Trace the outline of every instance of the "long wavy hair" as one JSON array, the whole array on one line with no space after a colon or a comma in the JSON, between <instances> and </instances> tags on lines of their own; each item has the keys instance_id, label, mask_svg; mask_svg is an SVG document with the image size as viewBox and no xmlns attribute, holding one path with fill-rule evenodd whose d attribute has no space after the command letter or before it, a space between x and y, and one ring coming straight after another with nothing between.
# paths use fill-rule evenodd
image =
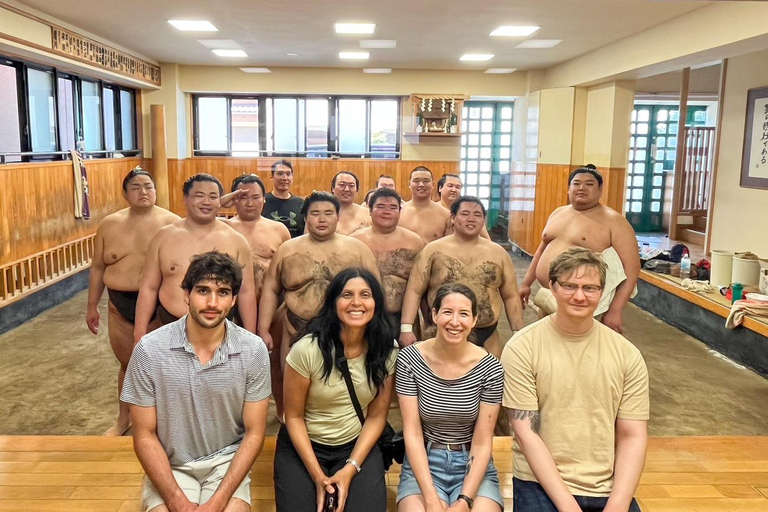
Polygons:
<instances>
[{"instance_id":1,"label":"long wavy hair","mask_svg":"<svg viewBox=\"0 0 768 512\"><path fill-rule=\"evenodd\" d=\"M336 312L336 303L348 281L355 278L362 278L370 288L375 305L373 317L365 329L364 338L367 344L365 364L367 378L370 386L377 390L381 388L388 375L387 362L393 350L396 331L393 320L386 312L384 295L380 284L371 272L363 268L352 267L339 272L330 283L318 314L309 321L302 334L310 334L318 344L324 361L323 378L327 381L334 367L340 370L339 362L343 354L343 347L341 338L342 324Z\"/></svg>"}]
</instances>

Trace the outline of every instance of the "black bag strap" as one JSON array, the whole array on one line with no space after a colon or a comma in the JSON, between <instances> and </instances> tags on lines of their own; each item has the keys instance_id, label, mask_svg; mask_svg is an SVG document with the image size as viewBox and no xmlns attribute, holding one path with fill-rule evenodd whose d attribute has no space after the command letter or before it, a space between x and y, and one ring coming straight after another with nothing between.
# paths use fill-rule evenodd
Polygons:
<instances>
[{"instance_id":1,"label":"black bag strap","mask_svg":"<svg viewBox=\"0 0 768 512\"><path fill-rule=\"evenodd\" d=\"M343 347L338 343L336 347L337 353L337 361L351 399L353 406L362 425L365 423L365 416L355 391L348 365L347 360L343 352Z\"/></svg>"}]
</instances>

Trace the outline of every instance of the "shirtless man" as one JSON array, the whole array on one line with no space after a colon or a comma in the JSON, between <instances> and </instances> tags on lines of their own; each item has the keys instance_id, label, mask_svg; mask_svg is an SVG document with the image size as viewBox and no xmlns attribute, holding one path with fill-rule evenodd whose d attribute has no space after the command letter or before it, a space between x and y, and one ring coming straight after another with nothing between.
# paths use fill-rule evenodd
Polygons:
<instances>
[{"instance_id":1,"label":"shirtless man","mask_svg":"<svg viewBox=\"0 0 768 512\"><path fill-rule=\"evenodd\" d=\"M542 241L535 254L520 288L520 296L524 305L530 296L533 279L538 280L544 290L541 295L548 296L548 271L551 260L567 249L575 246L585 248L601 255L608 266L608 276L601 300L595 315L603 314L602 323L622 334L622 311L634 292L640 269L635 232L625 217L611 208L600 204L603 179L594 166L590 164L572 171L568 181L568 194L570 205L559 207L550 215L542 235ZM540 300L538 293L535 301L546 314L554 312L546 299Z\"/></svg>"},{"instance_id":2,"label":"shirtless man","mask_svg":"<svg viewBox=\"0 0 768 512\"><path fill-rule=\"evenodd\" d=\"M463 184L459 175L457 174L448 173L443 175L438 181L437 186L437 192L440 199L436 201L450 212L452 205L461 194ZM489 240L491 240L490 236L484 224L480 236ZM450 221L446 229L446 235L453 233L453 227Z\"/></svg>"},{"instance_id":3,"label":"shirtless man","mask_svg":"<svg viewBox=\"0 0 768 512\"><path fill-rule=\"evenodd\" d=\"M307 323L317 312L330 282L337 273L349 267L365 267L380 278L376 261L370 249L363 243L351 237L338 234L336 228L339 221L340 204L336 197L324 191L315 191L306 198L302 211L307 225L307 234L286 242L279 247L273 258L264 282L260 304L258 334L271 346L271 336L269 329L278 305L279 296L283 291L286 307L286 321L283 329L281 355L283 362L289 350L289 341L298 332L303 330Z\"/></svg>"},{"instance_id":4,"label":"shirtless man","mask_svg":"<svg viewBox=\"0 0 768 512\"><path fill-rule=\"evenodd\" d=\"M457 199L452 206L451 217L455 233L427 244L417 257L410 275L403 302L400 343L403 347L417 341L412 331L421 297L426 290L428 303L432 303L437 290L443 283L458 282L471 288L477 296L479 308L477 322L469 339L498 358L503 348L496 328L503 307L512 330L516 331L522 328L522 309L517 287L515 269L509 256L502 247L479 236L486 217L485 208L477 198L465 196Z\"/></svg>"},{"instance_id":5,"label":"shirtless man","mask_svg":"<svg viewBox=\"0 0 768 512\"><path fill-rule=\"evenodd\" d=\"M444 236L451 217L450 212L431 200L434 182L432 172L424 166L418 166L411 171L409 186L412 193L412 200L405 203L402 210L399 225L418 234L428 243Z\"/></svg>"},{"instance_id":6,"label":"shirtless man","mask_svg":"<svg viewBox=\"0 0 768 512\"><path fill-rule=\"evenodd\" d=\"M265 201L265 186L257 175L252 174L236 177L232 184L233 203L237 211L237 215L230 219L221 219L226 223L245 237L249 244L253 261L256 297L259 301L264 277L274 254L280 245L291 238L289 230L280 222L266 218L261 216Z\"/></svg>"},{"instance_id":7,"label":"shirtless man","mask_svg":"<svg viewBox=\"0 0 768 512\"><path fill-rule=\"evenodd\" d=\"M188 178L183 185L184 200L188 216L161 229L153 238L149 247L138 299L134 332L134 342L138 343L147 330L147 326L156 309L159 319L164 325L176 320L187 313L189 308L181 284L192 255L215 251L228 254L243 266L243 281L237 303L243 327L252 332L256 331L256 301L251 250L245 237L223 222L217 220L223 188L220 182L213 176L201 173Z\"/></svg>"},{"instance_id":8,"label":"shirtless man","mask_svg":"<svg viewBox=\"0 0 768 512\"><path fill-rule=\"evenodd\" d=\"M450 211L451 206L456 199L460 196L463 185L459 175L457 174L448 173L443 175L438 181L437 186L437 193L440 199L439 202L443 207Z\"/></svg>"},{"instance_id":9,"label":"shirtless man","mask_svg":"<svg viewBox=\"0 0 768 512\"><path fill-rule=\"evenodd\" d=\"M372 226L356 232L351 236L363 242L371 249L377 261L385 296L387 312L394 315L399 326L404 292L416 256L426 245L419 235L398 225L401 208L401 198L394 189L383 188L375 191L370 200L370 207Z\"/></svg>"},{"instance_id":10,"label":"shirtless man","mask_svg":"<svg viewBox=\"0 0 768 512\"><path fill-rule=\"evenodd\" d=\"M265 186L259 177L253 174L236 177L232 184L233 201L238 214L231 219L221 219L247 239L252 255L257 304L260 297L264 278L273 257L280 245L291 238L289 230L282 223L261 216L265 197ZM283 415L282 384L283 376L281 371L279 346L274 346L270 356L272 393L275 399L277 417L281 420ZM273 334L278 333L277 342L281 341L279 335L282 331L281 317L277 314L271 330Z\"/></svg>"},{"instance_id":11,"label":"shirtless man","mask_svg":"<svg viewBox=\"0 0 768 512\"><path fill-rule=\"evenodd\" d=\"M123 196L130 206L105 217L98 226L94 243L94 253L90 269L88 301L86 318L87 326L94 334L98 334L100 319L98 308L105 286L109 296L108 311L108 335L113 352L120 364L118 376L118 397L122 389L126 369L133 350L133 334L136 304L146 253L152 237L162 227L179 220L178 216L155 205L156 199L155 184L150 174L139 166L133 169L127 174L122 183ZM128 404L119 401L119 410L116 423L104 433L108 436L121 436L131 427ZM154 321L148 326L150 331L160 324Z\"/></svg>"},{"instance_id":12,"label":"shirtless man","mask_svg":"<svg viewBox=\"0 0 768 512\"><path fill-rule=\"evenodd\" d=\"M332 179L331 188L333 194L338 200L340 204L340 208L337 232L344 235L350 235L356 231L371 225L370 214L366 208L354 202L356 194L359 189L359 178L354 174L347 171L343 171L336 174Z\"/></svg>"},{"instance_id":13,"label":"shirtless man","mask_svg":"<svg viewBox=\"0 0 768 512\"><path fill-rule=\"evenodd\" d=\"M388 188L396 191L396 186L394 178L388 175L380 175L378 179L376 180L375 185L375 189Z\"/></svg>"}]
</instances>

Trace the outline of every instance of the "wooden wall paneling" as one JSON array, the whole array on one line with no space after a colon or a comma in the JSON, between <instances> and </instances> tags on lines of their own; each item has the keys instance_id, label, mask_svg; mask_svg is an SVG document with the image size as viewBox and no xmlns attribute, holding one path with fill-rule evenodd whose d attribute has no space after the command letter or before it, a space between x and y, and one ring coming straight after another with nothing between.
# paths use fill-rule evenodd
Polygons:
<instances>
[{"instance_id":1,"label":"wooden wall paneling","mask_svg":"<svg viewBox=\"0 0 768 512\"><path fill-rule=\"evenodd\" d=\"M383 174L393 176L397 185L397 189L406 200L411 199L408 183L411 170L415 167L421 165L428 167L433 173L436 180L445 173L458 173L458 162L384 160L356 159L335 160L304 158L286 158L294 168L295 175L293 189L294 195L305 196L315 190L330 191L331 178L340 171L352 171L360 178L360 189L357 195L357 203L362 202L368 190L373 188L378 177ZM179 160L169 159L168 164L170 210L180 215L185 215L182 190L182 185L187 178L197 173L204 172L217 177L228 192L234 178L245 173L253 173L258 175L266 185L267 191L271 191L271 166L278 158L195 157L190 159Z\"/></svg>"},{"instance_id":2,"label":"wooden wall paneling","mask_svg":"<svg viewBox=\"0 0 768 512\"><path fill-rule=\"evenodd\" d=\"M91 220L79 220L74 218L73 196L73 171L71 162L61 162L10 164L0 166L0 264L6 264L95 233L99 221L105 216L125 206L121 191L122 178L133 167L141 162L138 158L87 160Z\"/></svg>"}]
</instances>

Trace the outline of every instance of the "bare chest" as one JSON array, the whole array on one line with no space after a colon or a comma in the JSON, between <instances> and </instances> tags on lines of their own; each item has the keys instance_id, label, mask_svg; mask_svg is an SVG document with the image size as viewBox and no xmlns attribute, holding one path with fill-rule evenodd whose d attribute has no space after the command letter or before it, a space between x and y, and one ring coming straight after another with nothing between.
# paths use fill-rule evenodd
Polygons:
<instances>
[{"instance_id":1,"label":"bare chest","mask_svg":"<svg viewBox=\"0 0 768 512\"><path fill-rule=\"evenodd\" d=\"M139 222L135 223L128 221L113 225L109 231L104 235L103 240L104 245L103 256L105 264L110 265L118 262L127 257L137 256L143 259L146 255L151 239L160 228L161 226L154 223Z\"/></svg>"},{"instance_id":2,"label":"bare chest","mask_svg":"<svg viewBox=\"0 0 768 512\"><path fill-rule=\"evenodd\" d=\"M502 269L500 263L490 258L482 256L461 258L447 252L437 251L430 257L430 289L446 282L460 282L466 284L471 284L473 288L497 288L501 285L502 275Z\"/></svg>"},{"instance_id":3,"label":"bare chest","mask_svg":"<svg viewBox=\"0 0 768 512\"><path fill-rule=\"evenodd\" d=\"M596 252L601 252L611 245L611 231L605 220L599 217L591 217L575 212L571 213L565 213L550 221L545 228L542 238L546 245L556 241L556 245L584 247Z\"/></svg>"},{"instance_id":4,"label":"bare chest","mask_svg":"<svg viewBox=\"0 0 768 512\"><path fill-rule=\"evenodd\" d=\"M229 237L217 236L217 233L212 233L200 239L185 232L184 234L172 234L159 249L159 262L164 279L176 277L180 280L186 272L192 256L212 251L228 254L237 261L239 256L236 244Z\"/></svg>"}]
</instances>

